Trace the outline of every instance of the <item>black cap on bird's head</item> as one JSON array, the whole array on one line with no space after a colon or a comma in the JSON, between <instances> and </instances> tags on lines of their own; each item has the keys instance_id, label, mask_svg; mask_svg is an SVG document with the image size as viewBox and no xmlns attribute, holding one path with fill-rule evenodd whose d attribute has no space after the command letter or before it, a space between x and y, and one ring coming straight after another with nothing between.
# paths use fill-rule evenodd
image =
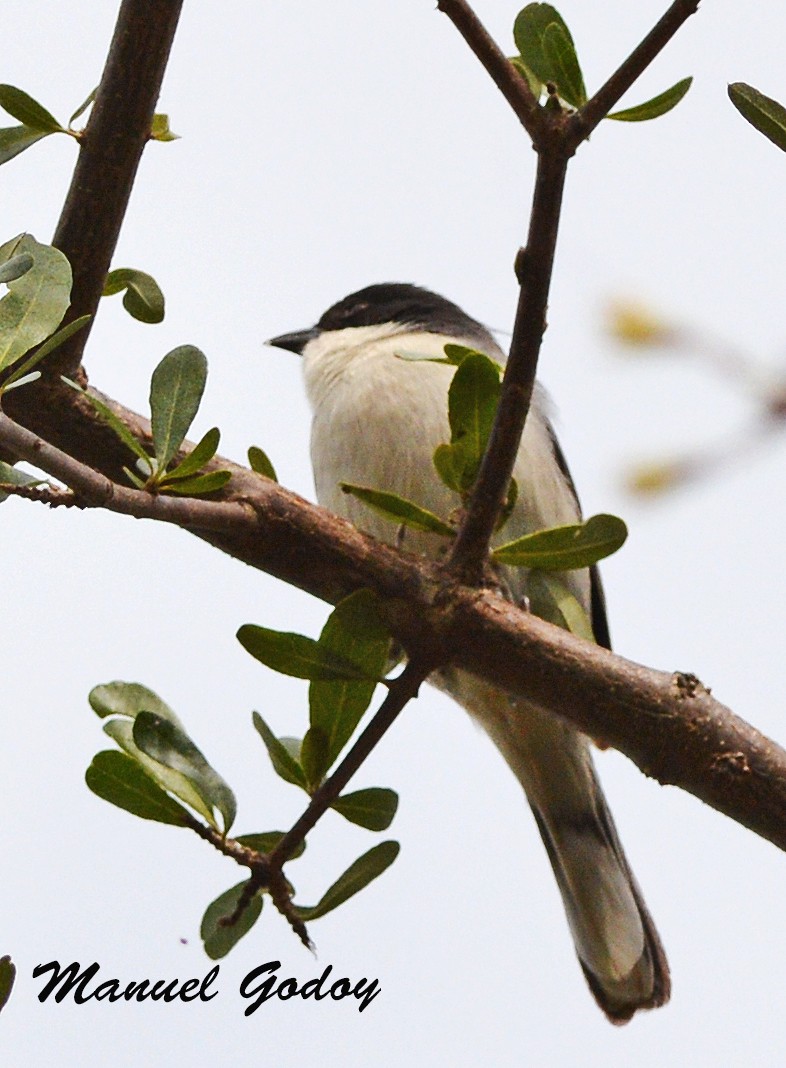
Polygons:
<instances>
[{"instance_id":1,"label":"black cap on bird's head","mask_svg":"<svg viewBox=\"0 0 786 1068\"><path fill-rule=\"evenodd\" d=\"M390 323L453 337L470 338L479 343L488 343L490 336L487 330L455 304L430 290L407 283L382 283L372 285L347 296L329 308L314 327L273 338L267 344L301 354L307 343L325 332Z\"/></svg>"}]
</instances>

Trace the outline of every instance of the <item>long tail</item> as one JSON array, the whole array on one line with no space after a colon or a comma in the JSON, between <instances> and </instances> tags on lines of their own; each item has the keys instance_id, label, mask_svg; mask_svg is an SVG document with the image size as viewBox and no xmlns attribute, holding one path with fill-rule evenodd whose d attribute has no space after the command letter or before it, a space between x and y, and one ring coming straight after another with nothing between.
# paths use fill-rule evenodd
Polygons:
<instances>
[{"instance_id":1,"label":"long tail","mask_svg":"<svg viewBox=\"0 0 786 1068\"><path fill-rule=\"evenodd\" d=\"M534 814L560 890L579 961L596 1001L612 1023L623 1024L638 1010L660 1006L669 999L670 984L668 964L656 930L624 854L611 815L596 776L586 738L554 715L524 704L461 672L451 673L435 681L465 707L486 729L523 787Z\"/></svg>"}]
</instances>

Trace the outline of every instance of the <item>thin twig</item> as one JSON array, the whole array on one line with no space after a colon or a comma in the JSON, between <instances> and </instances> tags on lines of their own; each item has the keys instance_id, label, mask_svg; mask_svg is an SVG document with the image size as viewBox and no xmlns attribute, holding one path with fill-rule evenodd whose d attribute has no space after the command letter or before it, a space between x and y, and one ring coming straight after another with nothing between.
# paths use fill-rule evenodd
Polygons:
<instances>
[{"instance_id":1,"label":"thin twig","mask_svg":"<svg viewBox=\"0 0 786 1068\"><path fill-rule=\"evenodd\" d=\"M155 519L202 531L224 531L230 526L252 530L256 527L254 511L240 502L215 501L198 498L158 495L121 486L48 443L30 431L16 423L0 410L0 451L6 449L66 484L78 498L69 502L84 507L97 507L133 517Z\"/></svg>"},{"instance_id":2,"label":"thin twig","mask_svg":"<svg viewBox=\"0 0 786 1068\"><path fill-rule=\"evenodd\" d=\"M541 343L546 326L546 314L568 158L557 147L539 152L527 247L517 258L517 275L521 287L509 357L506 367L496 419L465 519L453 546L451 563L464 582L479 582L497 518L507 493L533 391Z\"/></svg>"},{"instance_id":3,"label":"thin twig","mask_svg":"<svg viewBox=\"0 0 786 1068\"><path fill-rule=\"evenodd\" d=\"M453 23L502 93L529 134L536 142L540 126L537 121L538 102L525 78L519 73L500 49L466 0L439 0L437 6Z\"/></svg>"},{"instance_id":4,"label":"thin twig","mask_svg":"<svg viewBox=\"0 0 786 1068\"><path fill-rule=\"evenodd\" d=\"M582 109L571 117L568 127L568 133L574 147L587 138L661 51L692 14L697 11L700 0L676 0L630 55L585 105Z\"/></svg>"},{"instance_id":5,"label":"thin twig","mask_svg":"<svg viewBox=\"0 0 786 1068\"><path fill-rule=\"evenodd\" d=\"M285 862L291 855L318 820L338 797L349 781L390 727L408 702L416 697L421 685L435 667L435 663L416 659L409 662L399 677L391 684L387 695L371 721L333 774L315 792L306 810L279 842L269 856L271 866Z\"/></svg>"}]
</instances>

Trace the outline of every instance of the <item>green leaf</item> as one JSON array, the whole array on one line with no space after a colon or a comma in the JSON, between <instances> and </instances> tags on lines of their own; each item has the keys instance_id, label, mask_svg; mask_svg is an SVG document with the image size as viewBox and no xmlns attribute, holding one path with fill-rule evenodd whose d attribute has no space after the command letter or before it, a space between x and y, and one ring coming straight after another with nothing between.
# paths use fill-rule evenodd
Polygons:
<instances>
[{"instance_id":1,"label":"green leaf","mask_svg":"<svg viewBox=\"0 0 786 1068\"><path fill-rule=\"evenodd\" d=\"M97 93L97 88L94 88L84 101L80 105L69 118L69 127L72 126L73 122L83 114L94 101Z\"/></svg>"},{"instance_id":2,"label":"green leaf","mask_svg":"<svg viewBox=\"0 0 786 1068\"><path fill-rule=\"evenodd\" d=\"M189 814L148 776L131 756L114 750L97 753L85 775L87 786L99 797L142 818L177 826L189 826Z\"/></svg>"},{"instance_id":3,"label":"green leaf","mask_svg":"<svg viewBox=\"0 0 786 1068\"><path fill-rule=\"evenodd\" d=\"M395 815L398 805L398 796L395 791L384 788L368 788L340 796L331 807L352 823L373 831L383 831L389 827Z\"/></svg>"},{"instance_id":4,"label":"green leaf","mask_svg":"<svg viewBox=\"0 0 786 1068\"><path fill-rule=\"evenodd\" d=\"M240 626L236 636L243 647L257 660L276 671L297 678L327 680L350 679L367 679L367 675L360 666L332 652L314 640L298 634L278 631L251 624Z\"/></svg>"},{"instance_id":5,"label":"green leaf","mask_svg":"<svg viewBox=\"0 0 786 1068\"><path fill-rule=\"evenodd\" d=\"M21 384L21 379L25 376L41 361L87 324L91 320L91 315L83 315L69 323L55 332L30 356L26 360L22 361L6 379L3 385L3 389L7 389L12 383Z\"/></svg>"},{"instance_id":6,"label":"green leaf","mask_svg":"<svg viewBox=\"0 0 786 1068\"><path fill-rule=\"evenodd\" d=\"M786 108L775 100L766 96L746 83L739 82L729 85L728 94L733 104L744 118L760 132L782 150L786 151Z\"/></svg>"},{"instance_id":7,"label":"green leaf","mask_svg":"<svg viewBox=\"0 0 786 1068\"><path fill-rule=\"evenodd\" d=\"M595 638L589 617L580 602L561 580L554 575L543 571L533 570L527 575L526 590L531 612L540 618L569 631L586 640L594 642Z\"/></svg>"},{"instance_id":8,"label":"green leaf","mask_svg":"<svg viewBox=\"0 0 786 1068\"><path fill-rule=\"evenodd\" d=\"M564 24L551 23L546 29L543 39L543 48L548 61L555 73L554 81L558 88L559 96L574 107L582 107L587 102L587 93L571 35Z\"/></svg>"},{"instance_id":9,"label":"green leaf","mask_svg":"<svg viewBox=\"0 0 786 1068\"><path fill-rule=\"evenodd\" d=\"M171 473L168 474L157 483L160 489L168 493L177 494L195 497L217 491L227 484L231 480L232 474L227 470L220 470L183 479L173 478Z\"/></svg>"},{"instance_id":10,"label":"green leaf","mask_svg":"<svg viewBox=\"0 0 786 1068\"><path fill-rule=\"evenodd\" d=\"M503 368L498 362L479 350L466 346L455 343L448 343L444 345L444 351L447 362L457 367L461 365L469 356L479 356L490 362L497 370L500 374Z\"/></svg>"},{"instance_id":11,"label":"green leaf","mask_svg":"<svg viewBox=\"0 0 786 1068\"><path fill-rule=\"evenodd\" d=\"M532 3L523 9L515 20L513 34L523 64L541 84L554 83L561 98L574 107L580 107L588 100L583 77L569 29L555 8L546 3Z\"/></svg>"},{"instance_id":12,"label":"green leaf","mask_svg":"<svg viewBox=\"0 0 786 1068\"><path fill-rule=\"evenodd\" d=\"M539 78L529 69L520 56L509 57L509 61L527 82L532 93L536 100L539 100L543 93L545 87Z\"/></svg>"},{"instance_id":13,"label":"green leaf","mask_svg":"<svg viewBox=\"0 0 786 1068\"><path fill-rule=\"evenodd\" d=\"M170 142L179 139L179 135L175 134L170 127L168 114L162 113L157 113L153 115L150 135L151 139L161 142Z\"/></svg>"},{"instance_id":14,"label":"green leaf","mask_svg":"<svg viewBox=\"0 0 786 1068\"><path fill-rule=\"evenodd\" d=\"M478 471L494 421L501 387L498 366L482 353L472 353L462 360L453 377L448 394L448 413L451 431L452 465L459 472L458 479L462 492L468 492L476 480ZM436 466L438 461L435 453L434 461Z\"/></svg>"},{"instance_id":15,"label":"green leaf","mask_svg":"<svg viewBox=\"0 0 786 1068\"><path fill-rule=\"evenodd\" d=\"M264 899L261 893L255 894L236 923L231 926L221 924L221 920L232 915L247 884L246 880L223 893L209 905L203 917L200 928L200 935L203 941L205 951L210 959L217 960L225 957L236 944L255 924L261 913Z\"/></svg>"},{"instance_id":16,"label":"green leaf","mask_svg":"<svg viewBox=\"0 0 786 1068\"><path fill-rule=\"evenodd\" d=\"M322 765L313 765L310 773L303 760L310 783L319 782L347 743L371 700L377 683L385 673L392 638L380 617L377 597L369 590L358 590L340 602L328 618L319 640L319 648L356 665L365 674L362 681L344 679L336 681L313 680L309 689L310 722L312 730L321 731L327 742Z\"/></svg>"},{"instance_id":17,"label":"green leaf","mask_svg":"<svg viewBox=\"0 0 786 1068\"><path fill-rule=\"evenodd\" d=\"M153 712L175 724L182 727L181 722L174 711L153 691L141 684L117 680L95 686L88 695L88 702L95 713L102 719L115 715L121 715L133 719L141 711Z\"/></svg>"},{"instance_id":18,"label":"green leaf","mask_svg":"<svg viewBox=\"0 0 786 1068\"><path fill-rule=\"evenodd\" d=\"M8 292L0 301L0 371L12 365L32 348L41 343L56 330L69 306L72 277L68 260L60 251L50 246L40 244L30 235L24 234L0 246L0 265L26 252L33 257L33 266L20 277L8 283Z\"/></svg>"},{"instance_id":19,"label":"green leaf","mask_svg":"<svg viewBox=\"0 0 786 1068\"><path fill-rule=\"evenodd\" d=\"M501 546L493 551L492 557L497 563L549 570L569 570L588 567L615 552L623 545L627 537L627 528L624 522L616 516L599 514L581 523L566 525L536 532Z\"/></svg>"},{"instance_id":20,"label":"green leaf","mask_svg":"<svg viewBox=\"0 0 786 1068\"><path fill-rule=\"evenodd\" d=\"M134 721L141 712L153 713L182 730L182 723L171 708L155 693L141 684L116 681L94 687L88 697L89 703L100 718L108 719L103 730L164 789L175 795L212 825L216 825L212 807L205 802L188 777L151 758L138 747L134 739Z\"/></svg>"},{"instance_id":21,"label":"green leaf","mask_svg":"<svg viewBox=\"0 0 786 1068\"><path fill-rule=\"evenodd\" d=\"M306 732L302 742L300 753L300 761L307 781L307 791L311 794L321 785L331 762L329 754L330 738L328 733L320 726L311 726ZM336 683L322 685L337 685Z\"/></svg>"},{"instance_id":22,"label":"green leaf","mask_svg":"<svg viewBox=\"0 0 786 1068\"><path fill-rule=\"evenodd\" d=\"M16 975L16 968L9 955L0 956L0 1012L10 998Z\"/></svg>"},{"instance_id":23,"label":"green leaf","mask_svg":"<svg viewBox=\"0 0 786 1068\"><path fill-rule=\"evenodd\" d=\"M222 816L224 836L228 833L236 815L236 799L230 787L208 762L202 753L182 729L167 719L147 711L140 711L134 720L133 733L134 741L140 750L152 759L185 777L193 786L209 810L218 809Z\"/></svg>"},{"instance_id":24,"label":"green leaf","mask_svg":"<svg viewBox=\"0 0 786 1068\"><path fill-rule=\"evenodd\" d=\"M357 498L386 518L417 530L454 538L456 530L433 513L408 500L393 493L344 482L340 483L342 491Z\"/></svg>"},{"instance_id":25,"label":"green leaf","mask_svg":"<svg viewBox=\"0 0 786 1068\"><path fill-rule=\"evenodd\" d=\"M386 870L396 858L400 850L399 842L387 841L374 847L354 862L326 892L315 907L295 906L295 910L303 920L309 921L319 918L336 908L362 889Z\"/></svg>"},{"instance_id":26,"label":"green leaf","mask_svg":"<svg viewBox=\"0 0 786 1068\"><path fill-rule=\"evenodd\" d=\"M23 275L33 267L34 261L30 253L25 252L12 257L0 266L0 282L7 283L15 280Z\"/></svg>"},{"instance_id":27,"label":"green leaf","mask_svg":"<svg viewBox=\"0 0 786 1068\"><path fill-rule=\"evenodd\" d=\"M152 459L124 423L116 416L112 410L96 397L65 376L61 376L63 382L84 395L85 397L120 439L146 466L148 471L152 471ZM133 481L136 476L131 476ZM126 472L130 476L131 472Z\"/></svg>"},{"instance_id":28,"label":"green leaf","mask_svg":"<svg viewBox=\"0 0 786 1068\"><path fill-rule=\"evenodd\" d=\"M4 462L0 461L0 483L4 483L12 485L42 485L43 481L28 473L17 469L11 465ZM11 495L0 490L0 503L3 503Z\"/></svg>"},{"instance_id":29,"label":"green leaf","mask_svg":"<svg viewBox=\"0 0 786 1068\"><path fill-rule=\"evenodd\" d=\"M459 494L463 492L462 471L462 458L460 450L456 451L452 445L444 443L437 446L433 455L432 462L435 469L442 482L450 489Z\"/></svg>"},{"instance_id":30,"label":"green leaf","mask_svg":"<svg viewBox=\"0 0 786 1068\"><path fill-rule=\"evenodd\" d=\"M0 84L0 105L6 112L29 128L45 133L66 132L59 122L46 109L23 90L7 84Z\"/></svg>"},{"instance_id":31,"label":"green leaf","mask_svg":"<svg viewBox=\"0 0 786 1068\"><path fill-rule=\"evenodd\" d=\"M195 346L183 345L172 350L164 357L153 372L150 393L151 423L154 448L159 470L163 471L178 451L197 412L205 386L207 374L207 362L203 353Z\"/></svg>"},{"instance_id":32,"label":"green leaf","mask_svg":"<svg viewBox=\"0 0 786 1068\"><path fill-rule=\"evenodd\" d=\"M284 836L285 832L279 831L272 831L268 832L253 833L236 837L236 841L242 845L257 852L270 854ZM305 840L301 840L289 858L290 861L296 859L304 853L306 846Z\"/></svg>"},{"instance_id":33,"label":"green leaf","mask_svg":"<svg viewBox=\"0 0 786 1068\"><path fill-rule=\"evenodd\" d=\"M141 322L152 324L160 323L164 319L165 311L165 299L163 293L154 278L148 274L137 269L119 268L109 272L104 284L103 295L108 297L124 290L123 305L132 317Z\"/></svg>"},{"instance_id":34,"label":"green leaf","mask_svg":"<svg viewBox=\"0 0 786 1068\"><path fill-rule=\"evenodd\" d=\"M25 126L17 126L0 129L0 165L4 164L49 134L40 132Z\"/></svg>"},{"instance_id":35,"label":"green leaf","mask_svg":"<svg viewBox=\"0 0 786 1068\"><path fill-rule=\"evenodd\" d=\"M217 451L220 439L220 430L215 426L209 430L189 454L174 468L169 471L163 481L168 481L193 475L206 465L213 457Z\"/></svg>"},{"instance_id":36,"label":"green leaf","mask_svg":"<svg viewBox=\"0 0 786 1068\"><path fill-rule=\"evenodd\" d=\"M253 719L254 727L260 735L265 745L275 772L285 781L306 790L306 778L300 763L288 750L282 741L275 736L258 712L253 712Z\"/></svg>"},{"instance_id":37,"label":"green leaf","mask_svg":"<svg viewBox=\"0 0 786 1068\"><path fill-rule=\"evenodd\" d=\"M260 448L252 445L248 450L248 458L249 464L252 470L274 481L278 481L276 473L273 465L266 453Z\"/></svg>"},{"instance_id":38,"label":"green leaf","mask_svg":"<svg viewBox=\"0 0 786 1068\"><path fill-rule=\"evenodd\" d=\"M687 77L657 96L639 105L606 115L608 119L631 122L646 121L661 116L675 107L687 93L692 83L693 77Z\"/></svg>"},{"instance_id":39,"label":"green leaf","mask_svg":"<svg viewBox=\"0 0 786 1068\"><path fill-rule=\"evenodd\" d=\"M187 777L151 758L138 747L134 739L134 719L116 717L106 721L103 731L163 789L176 797L190 808L214 828L219 829L213 810L204 800Z\"/></svg>"}]
</instances>

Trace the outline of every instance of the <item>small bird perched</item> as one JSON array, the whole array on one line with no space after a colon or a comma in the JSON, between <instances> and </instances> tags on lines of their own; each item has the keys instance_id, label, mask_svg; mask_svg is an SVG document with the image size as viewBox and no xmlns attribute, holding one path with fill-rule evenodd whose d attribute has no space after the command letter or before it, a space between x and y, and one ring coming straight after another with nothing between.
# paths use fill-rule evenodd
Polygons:
<instances>
[{"instance_id":1,"label":"small bird perched","mask_svg":"<svg viewBox=\"0 0 786 1068\"><path fill-rule=\"evenodd\" d=\"M305 384L313 410L311 450L318 502L381 540L433 557L444 551L445 538L408 529L397 534L395 525L340 488L343 481L394 493L444 517L456 509L457 496L440 481L431 461L436 447L450 439L446 397L455 366L398 357L404 351L441 358L446 342L467 345L504 364L505 356L487 329L445 298L412 284L376 284L348 296L328 309L313 328L277 337L268 343L303 355ZM459 669L447 668L430 679L469 711L489 734L526 792L559 886L579 961L598 1004L614 1024L626 1023L638 1009L662 1006L670 992L668 965L656 931L621 846L593 767L587 737L551 712L517 698ZM520 493L501 540L509 541L534 531L577 521L581 513L570 476L547 416L544 392L536 386L514 470ZM591 619L596 642L609 647L604 601L596 568L564 573L563 578ZM514 600L523 602L525 574L521 568L501 568L501 579Z\"/></svg>"}]
</instances>

